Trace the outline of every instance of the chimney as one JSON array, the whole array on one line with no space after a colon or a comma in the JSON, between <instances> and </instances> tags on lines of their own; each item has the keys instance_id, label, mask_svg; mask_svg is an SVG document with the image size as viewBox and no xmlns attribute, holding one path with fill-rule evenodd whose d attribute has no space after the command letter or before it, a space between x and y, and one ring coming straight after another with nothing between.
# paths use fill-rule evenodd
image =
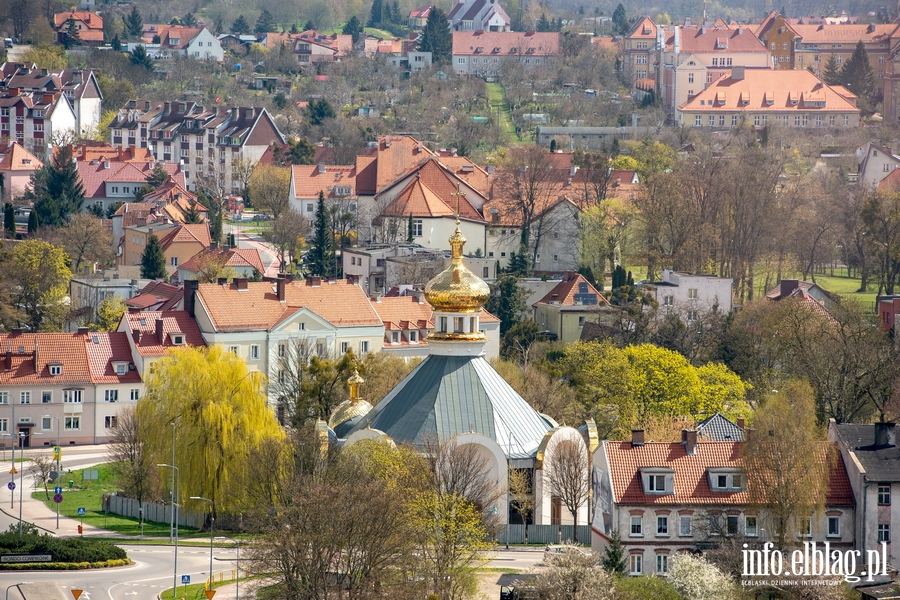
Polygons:
<instances>
[{"instance_id":1,"label":"chimney","mask_svg":"<svg viewBox=\"0 0 900 600\"><path fill-rule=\"evenodd\" d=\"M186 288L184 306L185 309L192 318L195 316L196 296L199 282L196 280L188 280L186 283Z\"/></svg>"},{"instance_id":2,"label":"chimney","mask_svg":"<svg viewBox=\"0 0 900 600\"><path fill-rule=\"evenodd\" d=\"M874 445L882 447L894 447L896 443L895 423L887 422L876 422L874 425Z\"/></svg>"},{"instance_id":3,"label":"chimney","mask_svg":"<svg viewBox=\"0 0 900 600\"><path fill-rule=\"evenodd\" d=\"M326 164L323 162L319 163L318 162L318 166L317 170L318 174L322 174L326 173Z\"/></svg>"},{"instance_id":4,"label":"chimney","mask_svg":"<svg viewBox=\"0 0 900 600\"><path fill-rule=\"evenodd\" d=\"M12 357L11 346L8 342L7 349L5 354L4 371L12 371Z\"/></svg>"},{"instance_id":5,"label":"chimney","mask_svg":"<svg viewBox=\"0 0 900 600\"><path fill-rule=\"evenodd\" d=\"M417 147L417 153L421 154L423 151L423 145L421 141L419 141Z\"/></svg>"},{"instance_id":6,"label":"chimney","mask_svg":"<svg viewBox=\"0 0 900 600\"><path fill-rule=\"evenodd\" d=\"M384 139L384 144L385 148L390 148L391 144L391 137L390 135L386 135L383 139Z\"/></svg>"},{"instance_id":7,"label":"chimney","mask_svg":"<svg viewBox=\"0 0 900 600\"><path fill-rule=\"evenodd\" d=\"M227 281L228 281L227 277L221 277L217 278L217 284L222 286L227 285Z\"/></svg>"},{"instance_id":8,"label":"chimney","mask_svg":"<svg viewBox=\"0 0 900 600\"><path fill-rule=\"evenodd\" d=\"M731 79L736 80L743 80L745 77L745 70L743 66L737 66L732 69Z\"/></svg>"},{"instance_id":9,"label":"chimney","mask_svg":"<svg viewBox=\"0 0 900 600\"><path fill-rule=\"evenodd\" d=\"M737 421L737 426L744 430L745 427L745 419L743 418L738 418Z\"/></svg>"},{"instance_id":10,"label":"chimney","mask_svg":"<svg viewBox=\"0 0 900 600\"><path fill-rule=\"evenodd\" d=\"M307 280L307 285L313 287L320 287L321 285L322 278L319 276L310 276Z\"/></svg>"},{"instance_id":11,"label":"chimney","mask_svg":"<svg viewBox=\"0 0 900 600\"><path fill-rule=\"evenodd\" d=\"M686 454L690 455L694 455L696 453L697 443L697 434L696 430L684 429L686 430L682 430L682 439L685 444Z\"/></svg>"},{"instance_id":12,"label":"chimney","mask_svg":"<svg viewBox=\"0 0 900 600\"><path fill-rule=\"evenodd\" d=\"M780 283L780 297L783 298L788 297L794 291L799 288L799 281L795 279L782 279Z\"/></svg>"},{"instance_id":13,"label":"chimney","mask_svg":"<svg viewBox=\"0 0 900 600\"><path fill-rule=\"evenodd\" d=\"M636 429L632 431L632 447L644 446L645 433L643 429Z\"/></svg>"},{"instance_id":14,"label":"chimney","mask_svg":"<svg viewBox=\"0 0 900 600\"><path fill-rule=\"evenodd\" d=\"M487 172L489 175L493 175L495 172L495 165L491 164L488 164L487 167Z\"/></svg>"},{"instance_id":15,"label":"chimney","mask_svg":"<svg viewBox=\"0 0 900 600\"><path fill-rule=\"evenodd\" d=\"M237 290L244 291L248 290L248 282L247 278L234 278L235 286Z\"/></svg>"},{"instance_id":16,"label":"chimney","mask_svg":"<svg viewBox=\"0 0 900 600\"><path fill-rule=\"evenodd\" d=\"M371 296L373 300L377 303L381 303L381 292L377 291L373 292L372 292Z\"/></svg>"},{"instance_id":17,"label":"chimney","mask_svg":"<svg viewBox=\"0 0 900 600\"><path fill-rule=\"evenodd\" d=\"M422 290L413 290L412 289L411 294L416 300L419 305L424 304L424 291Z\"/></svg>"},{"instance_id":18,"label":"chimney","mask_svg":"<svg viewBox=\"0 0 900 600\"><path fill-rule=\"evenodd\" d=\"M132 331L132 337L135 344L136 345L140 344L141 331L138 329L136 329Z\"/></svg>"},{"instance_id":19,"label":"chimney","mask_svg":"<svg viewBox=\"0 0 900 600\"><path fill-rule=\"evenodd\" d=\"M279 302L285 302L285 291L286 281L280 277L276 282L276 292L277 298Z\"/></svg>"},{"instance_id":20,"label":"chimney","mask_svg":"<svg viewBox=\"0 0 900 600\"><path fill-rule=\"evenodd\" d=\"M576 176L578 170L578 166L574 164L573 164L571 165L570 166L570 170L569 177L571 178Z\"/></svg>"},{"instance_id":21,"label":"chimney","mask_svg":"<svg viewBox=\"0 0 900 600\"><path fill-rule=\"evenodd\" d=\"M157 340L160 345L164 345L164 322L162 318L157 318L155 322L155 331Z\"/></svg>"},{"instance_id":22,"label":"chimney","mask_svg":"<svg viewBox=\"0 0 900 600\"><path fill-rule=\"evenodd\" d=\"M81 336L85 336L87 335L89 331L89 327L78 327L77 330L77 335Z\"/></svg>"},{"instance_id":23,"label":"chimney","mask_svg":"<svg viewBox=\"0 0 900 600\"><path fill-rule=\"evenodd\" d=\"M38 346L37 342L35 342L34 349L34 369L35 373L40 373L39 362L39 355Z\"/></svg>"},{"instance_id":24,"label":"chimney","mask_svg":"<svg viewBox=\"0 0 900 600\"><path fill-rule=\"evenodd\" d=\"M110 161L108 160L104 160L103 164L103 168L106 169L110 169Z\"/></svg>"},{"instance_id":25,"label":"chimney","mask_svg":"<svg viewBox=\"0 0 900 600\"><path fill-rule=\"evenodd\" d=\"M327 280L328 284L335 284L336 282L336 277L334 276L328 276Z\"/></svg>"},{"instance_id":26,"label":"chimney","mask_svg":"<svg viewBox=\"0 0 900 600\"><path fill-rule=\"evenodd\" d=\"M164 115L168 115L171 111L171 102L164 102L164 108L163 113Z\"/></svg>"}]
</instances>

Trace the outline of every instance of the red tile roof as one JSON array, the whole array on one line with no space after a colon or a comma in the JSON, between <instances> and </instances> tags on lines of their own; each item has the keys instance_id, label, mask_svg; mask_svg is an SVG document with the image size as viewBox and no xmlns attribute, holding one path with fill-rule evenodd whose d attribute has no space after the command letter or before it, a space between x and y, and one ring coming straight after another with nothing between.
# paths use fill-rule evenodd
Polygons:
<instances>
[{"instance_id":1,"label":"red tile roof","mask_svg":"<svg viewBox=\"0 0 900 600\"><path fill-rule=\"evenodd\" d=\"M179 265L179 269L195 272L199 271L200 267L200 261L208 260L214 257L223 257L225 261L223 266L242 267L251 267L257 269L261 274L265 272L265 268L262 262L259 251L255 248L230 248L226 251L223 247L214 249L210 248L197 254L183 264Z\"/></svg>"},{"instance_id":2,"label":"red tile roof","mask_svg":"<svg viewBox=\"0 0 900 600\"><path fill-rule=\"evenodd\" d=\"M133 369L131 351L128 339L128 334L124 332L93 332L85 336L85 342L90 365L92 380L96 383L139 383L141 379L140 374ZM117 375L113 362L128 362L129 366L123 375Z\"/></svg>"},{"instance_id":3,"label":"red tile roof","mask_svg":"<svg viewBox=\"0 0 900 600\"><path fill-rule=\"evenodd\" d=\"M324 172L320 172L320 165L293 165L291 175L294 188L295 199L306 199L317 198L320 191L328 198L356 198L356 166L324 166ZM350 194L338 195L334 189L339 186L350 188Z\"/></svg>"},{"instance_id":4,"label":"red tile roof","mask_svg":"<svg viewBox=\"0 0 900 600\"><path fill-rule=\"evenodd\" d=\"M695 455L688 455L684 443L649 442L641 446L632 446L631 442L605 441L604 445L608 457L615 503L622 504L672 505L677 504L729 505L750 503L750 495L748 491L732 492L715 492L710 489L707 474L707 468L722 467L741 468L741 442L724 442L698 441ZM830 505L853 505L854 499L842 460L838 458L831 466L826 503ZM667 467L674 470L674 494L644 494L640 473L641 467ZM822 441L822 460L826 460L833 445Z\"/></svg>"},{"instance_id":5,"label":"red tile roof","mask_svg":"<svg viewBox=\"0 0 900 600\"><path fill-rule=\"evenodd\" d=\"M866 43L888 43L892 34L897 28L897 23L881 24L851 24L798 24L792 25L792 29L800 35L804 44L824 44L843 43L855 45L859 41Z\"/></svg>"},{"instance_id":6,"label":"red tile roof","mask_svg":"<svg viewBox=\"0 0 900 600\"><path fill-rule=\"evenodd\" d=\"M202 346L206 345L196 321L185 311L147 311L143 312L127 312L124 318L129 332L140 332L140 339L135 342L138 353L142 356L161 356L178 347L173 345L169 333L182 333L185 337L185 344L193 346ZM163 319L163 331L164 337L161 342L156 335L156 319Z\"/></svg>"},{"instance_id":7,"label":"red tile roof","mask_svg":"<svg viewBox=\"0 0 900 600\"><path fill-rule=\"evenodd\" d=\"M452 54L461 56L472 55L481 55L486 57L523 56L555 56L560 54L559 32L497 32L475 31L452 31Z\"/></svg>"},{"instance_id":8,"label":"red tile roof","mask_svg":"<svg viewBox=\"0 0 900 600\"><path fill-rule=\"evenodd\" d=\"M581 293L597 294L598 306L608 305L609 303L602 294L597 291L584 276L578 273L570 272L565 272L563 279L540 300L532 305L543 304L548 304L552 302L557 302L561 305L566 306L575 306L575 295ZM587 292L579 292L579 284L585 284Z\"/></svg>"},{"instance_id":9,"label":"red tile roof","mask_svg":"<svg viewBox=\"0 0 900 600\"><path fill-rule=\"evenodd\" d=\"M152 162L118 161L93 161L88 162L82 161L77 163L79 177L85 189L85 198L106 198L105 181L111 181L135 184L139 186L145 184L147 175L153 170ZM184 175L177 163L164 163L163 168L181 187L185 186Z\"/></svg>"},{"instance_id":10,"label":"red tile roof","mask_svg":"<svg viewBox=\"0 0 900 600\"><path fill-rule=\"evenodd\" d=\"M732 54L739 53L768 53L767 49L751 28L740 28L681 27L679 32L681 50L682 54L715 52ZM674 50L674 31L667 31L665 44L667 50Z\"/></svg>"},{"instance_id":11,"label":"red tile roof","mask_svg":"<svg viewBox=\"0 0 900 600\"><path fill-rule=\"evenodd\" d=\"M163 250L170 248L174 243L196 242L200 243L204 248L209 248L211 241L208 223L202 223L200 224L182 224L163 233L160 238L160 242Z\"/></svg>"},{"instance_id":12,"label":"red tile roof","mask_svg":"<svg viewBox=\"0 0 900 600\"><path fill-rule=\"evenodd\" d=\"M0 162L0 171L33 171L41 168L43 165L42 161L35 156L18 143L14 142L10 146L8 151Z\"/></svg>"},{"instance_id":13,"label":"red tile roof","mask_svg":"<svg viewBox=\"0 0 900 600\"><path fill-rule=\"evenodd\" d=\"M384 324L386 332L385 339L388 340L387 331L404 331L416 329L432 330L434 326L434 316L431 306L426 302L419 303L415 296L409 295L407 296L385 296L378 301L371 299L371 305ZM480 322L499 322L498 318L482 308L479 315ZM425 344L426 340L422 337L418 344ZM404 341L404 345L409 343Z\"/></svg>"},{"instance_id":14,"label":"red tile roof","mask_svg":"<svg viewBox=\"0 0 900 600\"><path fill-rule=\"evenodd\" d=\"M270 282L248 282L246 290L238 291L234 285L202 284L198 286L197 299L206 310L216 331L235 331L270 330L300 310L305 308L338 327L381 325L381 321L359 285L350 284L345 280L337 280L333 285L324 280L320 286L309 285L304 281L285 283L285 302L280 302L277 298L274 284Z\"/></svg>"},{"instance_id":15,"label":"red tile roof","mask_svg":"<svg viewBox=\"0 0 900 600\"><path fill-rule=\"evenodd\" d=\"M445 196L440 196L417 175L407 185L393 201L382 211L382 215L397 217L408 217L408 216L429 218L440 217L451 217L456 214L457 204L457 197L449 194L455 193L455 189L451 187L452 192L446 192L447 185L443 185ZM458 203L461 219L483 222L481 215L469 202L465 196L461 196Z\"/></svg>"},{"instance_id":16,"label":"red tile roof","mask_svg":"<svg viewBox=\"0 0 900 600\"><path fill-rule=\"evenodd\" d=\"M178 286L165 283L161 281L153 281L148 284L141 290L139 294L125 301L127 307L142 309L158 304L170 299L183 296L183 292Z\"/></svg>"},{"instance_id":17,"label":"red tile roof","mask_svg":"<svg viewBox=\"0 0 900 600\"><path fill-rule=\"evenodd\" d=\"M655 39L656 37L658 27L650 17L645 16L638 21L627 36L629 38L646 38Z\"/></svg>"},{"instance_id":18,"label":"red tile roof","mask_svg":"<svg viewBox=\"0 0 900 600\"><path fill-rule=\"evenodd\" d=\"M0 371L0 385L31 385L40 383L57 385L88 384L92 382L89 364L85 348L85 336L73 333L23 333L21 334L0 334L0 365L7 354L11 354L11 369L6 371L5 364ZM49 369L50 364L62 365L61 375L52 376ZM34 353L36 348L38 359L37 369L35 369Z\"/></svg>"}]
</instances>

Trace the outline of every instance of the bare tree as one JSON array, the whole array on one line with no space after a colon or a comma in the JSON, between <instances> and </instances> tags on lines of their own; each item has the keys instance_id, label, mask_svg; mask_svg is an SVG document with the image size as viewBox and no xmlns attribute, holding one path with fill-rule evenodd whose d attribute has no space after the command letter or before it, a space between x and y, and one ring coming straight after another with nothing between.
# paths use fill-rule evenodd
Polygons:
<instances>
[{"instance_id":1,"label":"bare tree","mask_svg":"<svg viewBox=\"0 0 900 600\"><path fill-rule=\"evenodd\" d=\"M521 518L522 524L527 526L528 517L533 513L535 506L535 501L529 471L524 469L509 468L509 491L510 503L515 507Z\"/></svg>"},{"instance_id":2,"label":"bare tree","mask_svg":"<svg viewBox=\"0 0 900 600\"><path fill-rule=\"evenodd\" d=\"M258 165L249 180L250 197L254 207L270 213L276 223L285 214L291 210L289 193L290 187L291 169L287 167L280 167L265 165Z\"/></svg>"},{"instance_id":3,"label":"bare tree","mask_svg":"<svg viewBox=\"0 0 900 600\"><path fill-rule=\"evenodd\" d=\"M568 545L544 568L534 571L534 586L543 600L611 600L618 597L613 589L615 582L612 575L605 570L599 562L599 555L583 552L578 546Z\"/></svg>"},{"instance_id":4,"label":"bare tree","mask_svg":"<svg viewBox=\"0 0 900 600\"><path fill-rule=\"evenodd\" d=\"M50 473L54 470L55 462L50 454L40 454L33 456L27 468L28 475L34 479L33 485L36 490L42 483L44 488L46 499L50 499L48 484L50 480Z\"/></svg>"},{"instance_id":5,"label":"bare tree","mask_svg":"<svg viewBox=\"0 0 900 600\"><path fill-rule=\"evenodd\" d=\"M106 266L112 263L111 236L98 218L89 213L80 213L72 216L64 227L55 231L53 243L62 246L73 261L73 273L79 273L81 265L86 262L93 263L98 263L102 266Z\"/></svg>"},{"instance_id":6,"label":"bare tree","mask_svg":"<svg viewBox=\"0 0 900 600\"><path fill-rule=\"evenodd\" d=\"M577 542L578 509L587 503L590 491L590 483L589 479L590 467L587 449L584 443L567 440L563 440L556 446L551 455L547 470L550 491L552 495L559 498L569 511L572 516L575 527L575 541Z\"/></svg>"},{"instance_id":7,"label":"bare tree","mask_svg":"<svg viewBox=\"0 0 900 600\"><path fill-rule=\"evenodd\" d=\"M156 482L154 478L156 471L153 467L151 457L145 452L144 445L145 433L144 429L155 426L155 424L140 424L134 406L125 406L117 413L115 425L111 430L112 438L108 450L108 457L114 464L114 471L118 485L126 495L137 500L140 506L152 497L156 488Z\"/></svg>"},{"instance_id":8,"label":"bare tree","mask_svg":"<svg viewBox=\"0 0 900 600\"><path fill-rule=\"evenodd\" d=\"M273 245L278 252L281 263L281 270L285 271L285 265L291 263L300 247L302 238L308 236L311 230L308 220L297 211L290 208L274 221L272 227L263 234L264 239Z\"/></svg>"}]
</instances>

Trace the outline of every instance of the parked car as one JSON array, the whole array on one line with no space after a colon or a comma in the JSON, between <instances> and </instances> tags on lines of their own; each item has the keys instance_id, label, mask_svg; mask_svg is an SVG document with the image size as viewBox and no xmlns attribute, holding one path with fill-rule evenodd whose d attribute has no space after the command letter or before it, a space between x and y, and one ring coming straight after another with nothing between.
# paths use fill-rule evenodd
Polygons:
<instances>
[{"instance_id":1,"label":"parked car","mask_svg":"<svg viewBox=\"0 0 900 600\"><path fill-rule=\"evenodd\" d=\"M539 600L540 596L535 588L526 586L501 586L500 593L500 600Z\"/></svg>"}]
</instances>

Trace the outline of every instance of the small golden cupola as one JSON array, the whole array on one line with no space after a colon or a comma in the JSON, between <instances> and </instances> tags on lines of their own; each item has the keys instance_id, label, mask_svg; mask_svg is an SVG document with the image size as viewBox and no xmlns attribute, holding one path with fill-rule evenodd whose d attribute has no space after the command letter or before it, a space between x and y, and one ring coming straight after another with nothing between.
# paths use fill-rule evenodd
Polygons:
<instances>
[{"instance_id":1,"label":"small golden cupola","mask_svg":"<svg viewBox=\"0 0 900 600\"><path fill-rule=\"evenodd\" d=\"M464 263L463 249L466 239L460 230L460 222L457 214L455 233L449 238L451 249L451 265L427 283L425 289L425 297L435 313L435 326L432 332L427 336L427 340L438 340L481 341L486 339L478 327L478 315L490 297L490 288L485 282L466 267Z\"/></svg>"},{"instance_id":2,"label":"small golden cupola","mask_svg":"<svg viewBox=\"0 0 900 600\"><path fill-rule=\"evenodd\" d=\"M359 394L359 387L364 381L355 368L353 375L348 380L350 398L338 405L332 414L328 424L340 438L343 432L350 429L364 416L372 409L372 405L368 402L362 399Z\"/></svg>"}]
</instances>

